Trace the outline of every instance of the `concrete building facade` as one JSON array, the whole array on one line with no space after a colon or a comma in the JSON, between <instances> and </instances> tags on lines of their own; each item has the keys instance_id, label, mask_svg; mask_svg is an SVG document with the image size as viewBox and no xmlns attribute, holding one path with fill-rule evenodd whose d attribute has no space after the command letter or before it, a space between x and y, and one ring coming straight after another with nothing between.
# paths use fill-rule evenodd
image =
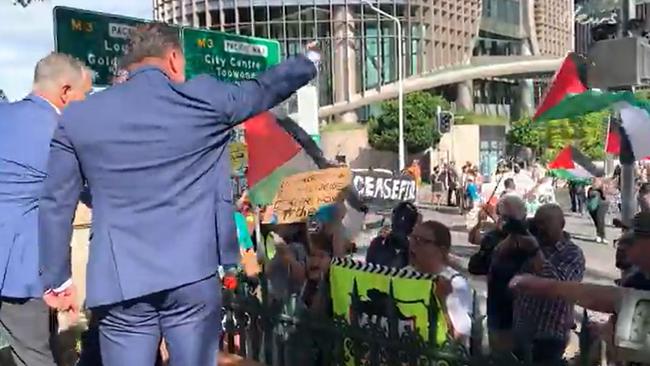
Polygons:
<instances>
[{"instance_id":1,"label":"concrete building facade","mask_svg":"<svg viewBox=\"0 0 650 366\"><path fill-rule=\"evenodd\" d=\"M300 52L303 45L312 40L319 40L324 58L319 83L319 101L322 106L349 101L362 91L374 89L397 80L397 34L394 22L376 13L360 0L154 0L154 19L170 23L201 27L259 37L275 39L280 42L284 56ZM492 55L497 56L520 55L561 56L573 48L573 0L384 0L371 3L400 20L402 31L404 74L407 78L469 64L473 56ZM464 82L447 91L462 109L473 109L476 104L491 105L515 100L532 101L533 97L513 98L519 92L532 93L531 82L522 83L518 80L484 80ZM349 113L341 119L352 121L365 113Z\"/></svg>"}]
</instances>

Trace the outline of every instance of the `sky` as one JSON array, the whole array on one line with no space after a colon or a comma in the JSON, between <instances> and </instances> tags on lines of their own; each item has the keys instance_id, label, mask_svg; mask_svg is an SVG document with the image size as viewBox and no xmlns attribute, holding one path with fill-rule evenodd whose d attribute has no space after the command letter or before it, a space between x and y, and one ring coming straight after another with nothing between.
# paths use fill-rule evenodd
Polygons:
<instances>
[{"instance_id":1,"label":"sky","mask_svg":"<svg viewBox=\"0 0 650 366\"><path fill-rule=\"evenodd\" d=\"M20 99L29 93L33 76L33 69L37 61L53 50L53 31L52 10L54 6L61 5L147 19L152 19L152 0L53 0L35 1L25 9L19 5L12 5L14 0L0 0L0 89L3 89L10 101Z\"/></svg>"}]
</instances>

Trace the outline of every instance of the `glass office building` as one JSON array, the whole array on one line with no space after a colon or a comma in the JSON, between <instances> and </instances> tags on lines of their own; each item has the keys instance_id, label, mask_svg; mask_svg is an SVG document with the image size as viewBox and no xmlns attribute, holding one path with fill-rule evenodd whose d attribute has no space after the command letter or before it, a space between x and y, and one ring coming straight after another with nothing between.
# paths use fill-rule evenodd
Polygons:
<instances>
[{"instance_id":1,"label":"glass office building","mask_svg":"<svg viewBox=\"0 0 650 366\"><path fill-rule=\"evenodd\" d=\"M154 19L170 23L193 26L279 40L284 56L300 52L302 46L313 39L319 41L323 52L323 71L320 76L320 104L324 106L351 100L365 91L372 90L397 79L397 33L394 21L377 13L359 0L154 0ZM441 69L470 63L472 56L489 55L522 55L522 44L531 44L526 49L533 54L548 55L563 55L571 48L573 39L572 0L384 0L371 2L382 10L398 18L402 29L405 77L414 77Z\"/></svg>"}]
</instances>

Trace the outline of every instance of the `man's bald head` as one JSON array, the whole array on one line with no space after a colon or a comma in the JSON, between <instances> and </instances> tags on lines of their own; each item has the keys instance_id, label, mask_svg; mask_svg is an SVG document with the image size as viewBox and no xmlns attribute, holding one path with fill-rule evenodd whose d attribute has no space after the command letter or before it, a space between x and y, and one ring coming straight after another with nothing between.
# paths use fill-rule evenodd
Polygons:
<instances>
[{"instance_id":1,"label":"man's bald head","mask_svg":"<svg viewBox=\"0 0 650 366\"><path fill-rule=\"evenodd\" d=\"M92 72L84 63L69 55L61 53L51 53L38 62L35 68L33 84L33 92L49 101L58 108L62 109L70 102L84 99L87 93L91 90L92 76Z\"/></svg>"},{"instance_id":2,"label":"man's bald head","mask_svg":"<svg viewBox=\"0 0 650 366\"><path fill-rule=\"evenodd\" d=\"M537 228L537 233L543 243L541 244L553 245L562 239L564 235L564 230L565 222L564 213L560 206L556 204L546 204L539 207L535 215L535 224Z\"/></svg>"}]
</instances>

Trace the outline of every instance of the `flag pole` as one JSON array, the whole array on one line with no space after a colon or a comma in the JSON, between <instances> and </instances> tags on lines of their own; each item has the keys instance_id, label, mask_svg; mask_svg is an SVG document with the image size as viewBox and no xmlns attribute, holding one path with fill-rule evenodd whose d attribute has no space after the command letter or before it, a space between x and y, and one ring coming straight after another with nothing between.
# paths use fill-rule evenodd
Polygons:
<instances>
[{"instance_id":1,"label":"flag pole","mask_svg":"<svg viewBox=\"0 0 650 366\"><path fill-rule=\"evenodd\" d=\"M629 140L625 134L621 134L621 150L619 158L621 165L621 219L625 224L630 225L635 213L635 181L634 162L635 158ZM623 0L621 6L621 13L620 28L623 33L621 36L626 38L630 19L635 18L636 7L634 1L630 0ZM632 86L632 93L634 88Z\"/></svg>"}]
</instances>

